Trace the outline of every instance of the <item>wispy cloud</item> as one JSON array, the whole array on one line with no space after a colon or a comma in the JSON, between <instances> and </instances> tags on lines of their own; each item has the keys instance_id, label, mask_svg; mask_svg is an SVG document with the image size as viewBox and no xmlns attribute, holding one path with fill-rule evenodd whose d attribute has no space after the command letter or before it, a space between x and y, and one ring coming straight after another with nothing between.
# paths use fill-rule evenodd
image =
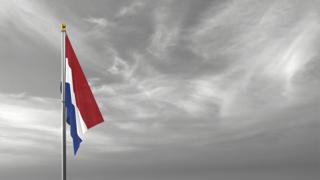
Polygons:
<instances>
[{"instance_id":1,"label":"wispy cloud","mask_svg":"<svg viewBox=\"0 0 320 180\"><path fill-rule=\"evenodd\" d=\"M1 101L0 106L1 111L0 116L1 121L0 126L2 130L0 137L0 140L3 145L0 149L2 154L5 153L7 157L6 162L1 161L1 163L6 163L6 165L12 165L17 166L16 162L21 158L29 162L39 163L40 159L34 158L38 153L40 154L45 153L54 154L54 149L58 142L60 122L59 109L59 101L54 99L46 98L29 97L24 95L19 95L1 94L0 97Z\"/></svg>"},{"instance_id":2,"label":"wispy cloud","mask_svg":"<svg viewBox=\"0 0 320 180\"><path fill-rule=\"evenodd\" d=\"M59 38L59 25L61 22L46 10L46 7L40 4L35 1L25 1L21 0L13 1L9 1L1 0L0 3L2 4L0 8L0 13L1 11L0 17L2 20L0 24L3 28L9 28L13 25L20 27L19 30L25 34L32 37L36 39L40 37L50 42L49 44L58 47L57 45L60 44L55 40Z\"/></svg>"},{"instance_id":3,"label":"wispy cloud","mask_svg":"<svg viewBox=\"0 0 320 180\"><path fill-rule=\"evenodd\" d=\"M111 22L104 18L98 18L90 17L85 19L84 20L86 21L95 25L95 26L102 27L112 26L115 24Z\"/></svg>"},{"instance_id":4,"label":"wispy cloud","mask_svg":"<svg viewBox=\"0 0 320 180\"><path fill-rule=\"evenodd\" d=\"M47 160L55 156L60 152L59 147L61 136L61 102L57 99L28 96L24 94L0 94L0 111L0 126L2 130L0 134L0 141L2 145L0 148L0 152L6 156L6 160L0 162L0 164L6 164L6 166L22 166L37 165L44 162L37 156L44 155L49 156ZM90 151L116 152L129 151L134 148L127 144L123 144L115 141L114 137L107 138L103 135L98 133L87 133L85 139L90 139L91 143L101 146L98 148L91 148L84 145L83 149L87 149ZM67 136L68 144L71 144L71 138L68 132ZM124 126L118 126L121 130ZM106 146L108 146L108 150L104 150ZM71 155L71 150L67 152ZM85 154L82 158L86 158ZM23 163L28 161L28 164ZM21 161L23 158L25 161Z\"/></svg>"},{"instance_id":5,"label":"wispy cloud","mask_svg":"<svg viewBox=\"0 0 320 180\"><path fill-rule=\"evenodd\" d=\"M147 49L151 54L159 58L163 59L167 55L167 51L173 46L175 46L179 36L179 24L173 23L171 23L170 15L169 17L167 11L169 10L164 7L156 10L154 14L154 33L151 35L150 40L150 45Z\"/></svg>"},{"instance_id":6,"label":"wispy cloud","mask_svg":"<svg viewBox=\"0 0 320 180\"><path fill-rule=\"evenodd\" d=\"M212 60L212 56L217 62L226 57L228 63L222 71L221 75L207 75L206 83L210 78L212 89L218 89L222 94L217 95L221 100L222 114L232 114L238 111L240 112L258 108L288 104L294 98L291 93L295 91L294 78L317 53L311 47L318 42L316 38L319 33L319 27L313 12L302 11L297 15L299 18L289 24L282 22L283 18L291 18L291 13L289 9L284 10L280 3L274 2L266 3L253 3L254 8L247 11L246 6L253 1L250 1L242 3L226 3L225 7L214 15L209 14L214 11L209 11L205 13L208 17L204 19L200 25L194 28L194 32L190 39L194 42L194 51L207 60ZM283 10L288 12L280 13L275 17L274 15ZM286 8L296 8L293 5ZM217 80L222 82L217 84ZM273 99L272 96L277 98Z\"/></svg>"},{"instance_id":7,"label":"wispy cloud","mask_svg":"<svg viewBox=\"0 0 320 180\"><path fill-rule=\"evenodd\" d=\"M133 1L132 3L126 6L122 7L116 15L118 17L130 16L135 14L140 10L143 8L144 8L145 4L143 1Z\"/></svg>"},{"instance_id":8,"label":"wispy cloud","mask_svg":"<svg viewBox=\"0 0 320 180\"><path fill-rule=\"evenodd\" d=\"M38 41L59 47L60 39L58 25L60 19L68 19L70 37L106 121L88 133L81 149L81 158L87 160L93 159L102 164L103 174L110 159L117 164L138 164L142 168L155 162L176 169L191 164L200 169L210 169L214 167L229 167L240 168L264 164L288 164L297 165L314 163L317 152L315 146L318 135L319 82L319 27L318 12L311 0L301 2L277 1L214 1L210 3L202 1L164 1L151 3L143 1L124 2L116 1L104 1L83 11L87 4L83 1L72 7L65 3L50 1L57 8L51 8L36 1L16 1L20 3L2 1L0 9L0 32L5 41L14 39L7 27L13 27L16 31L28 37L42 37ZM5 145L0 147L0 151L8 156L8 160L0 162L16 162L20 158L27 161L37 156L32 150L43 150L44 154L57 155L55 148L59 144L60 112L60 103L55 99L27 96L28 92L20 95L0 95L0 125L4 131L0 133L0 141ZM27 74L36 68L40 61L22 73ZM36 75L46 80L48 74L41 74ZM25 154L11 149L24 149ZM142 159L136 155L141 153L146 158ZM48 68L45 73L56 71ZM25 43L34 43L32 38ZM0 43L1 47L6 47L6 43ZM19 60L25 58L16 54ZM59 14L63 17L56 18L55 14ZM58 75L55 80L58 88ZM20 82L26 83L19 77Z\"/></svg>"}]
</instances>

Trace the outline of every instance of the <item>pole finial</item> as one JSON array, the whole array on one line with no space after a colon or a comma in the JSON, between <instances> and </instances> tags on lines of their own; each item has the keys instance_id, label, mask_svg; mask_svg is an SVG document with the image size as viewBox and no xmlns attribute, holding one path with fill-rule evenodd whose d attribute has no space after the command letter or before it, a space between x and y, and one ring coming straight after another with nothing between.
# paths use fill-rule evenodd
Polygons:
<instances>
[{"instance_id":1,"label":"pole finial","mask_svg":"<svg viewBox=\"0 0 320 180\"><path fill-rule=\"evenodd\" d=\"M65 32L66 30L66 24L62 23L61 26L61 32Z\"/></svg>"}]
</instances>

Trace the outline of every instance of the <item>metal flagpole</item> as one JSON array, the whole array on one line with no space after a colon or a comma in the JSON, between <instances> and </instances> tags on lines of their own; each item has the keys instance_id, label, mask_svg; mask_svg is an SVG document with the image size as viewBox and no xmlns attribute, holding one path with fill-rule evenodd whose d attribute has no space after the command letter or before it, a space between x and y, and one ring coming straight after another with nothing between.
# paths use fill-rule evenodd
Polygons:
<instances>
[{"instance_id":1,"label":"metal flagpole","mask_svg":"<svg viewBox=\"0 0 320 180\"><path fill-rule=\"evenodd\" d=\"M66 30L66 26L65 24L61 24L61 91L62 111L62 163L62 180L66 180L66 121L65 102L65 90L66 64L66 59L65 44Z\"/></svg>"}]
</instances>

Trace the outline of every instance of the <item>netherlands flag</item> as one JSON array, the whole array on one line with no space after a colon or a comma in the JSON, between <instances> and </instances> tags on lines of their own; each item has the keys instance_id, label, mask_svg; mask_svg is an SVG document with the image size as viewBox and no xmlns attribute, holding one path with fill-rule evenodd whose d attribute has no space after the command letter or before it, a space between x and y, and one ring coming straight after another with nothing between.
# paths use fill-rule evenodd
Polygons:
<instances>
[{"instance_id":1,"label":"netherlands flag","mask_svg":"<svg viewBox=\"0 0 320 180\"><path fill-rule=\"evenodd\" d=\"M70 126L70 132L73 139L74 154L76 154L83 139L84 134L87 130L100 123L104 121L101 113L96 102L92 93L89 85L82 70L78 60L67 35L66 36L65 41L66 63L66 72L65 95L65 105L67 117L66 121Z\"/></svg>"}]
</instances>

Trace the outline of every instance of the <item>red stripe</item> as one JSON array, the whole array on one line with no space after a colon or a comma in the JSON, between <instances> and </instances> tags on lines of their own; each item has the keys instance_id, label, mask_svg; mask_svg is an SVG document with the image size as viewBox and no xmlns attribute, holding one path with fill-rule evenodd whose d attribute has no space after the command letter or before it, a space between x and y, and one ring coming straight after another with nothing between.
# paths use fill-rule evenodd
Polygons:
<instances>
[{"instance_id":1,"label":"red stripe","mask_svg":"<svg viewBox=\"0 0 320 180\"><path fill-rule=\"evenodd\" d=\"M66 38L66 56L68 59L69 65L72 71L72 75L73 85L75 95L77 106L86 125L88 129L104 121L101 113L96 102L89 85L86 79L78 60L70 42L70 41L67 35Z\"/></svg>"}]
</instances>

